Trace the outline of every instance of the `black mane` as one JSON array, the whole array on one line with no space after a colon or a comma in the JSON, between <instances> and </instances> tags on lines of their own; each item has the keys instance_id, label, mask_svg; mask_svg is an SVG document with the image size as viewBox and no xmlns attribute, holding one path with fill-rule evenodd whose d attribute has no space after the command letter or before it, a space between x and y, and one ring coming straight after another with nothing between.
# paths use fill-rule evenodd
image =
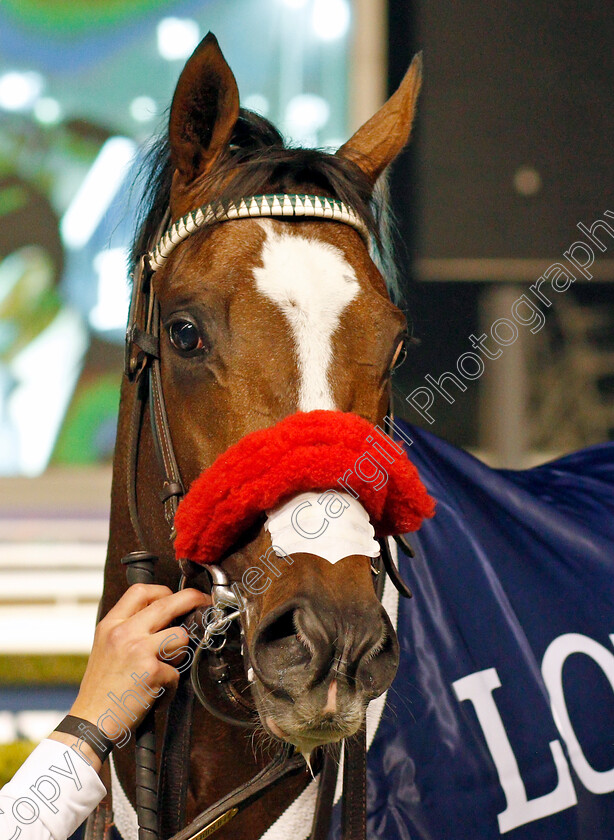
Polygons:
<instances>
[{"instance_id":1,"label":"black mane","mask_svg":"<svg viewBox=\"0 0 614 840\"><path fill-rule=\"evenodd\" d=\"M228 153L211 174L207 188L208 200L237 201L245 196L266 193L284 193L305 192L306 185L316 193L322 191L352 206L367 226L373 241L372 254L385 279L389 293L394 301L399 299L399 286L392 251L391 225L385 185L378 185L373 196L370 185L358 166L347 160L317 149L287 148L279 132L269 121L253 112L241 108ZM173 168L171 164L168 136L162 136L151 147L144 162L140 176L146 184L140 205L137 231L131 253L131 262L133 266L140 256L153 247L155 238L169 205Z\"/></svg>"}]
</instances>

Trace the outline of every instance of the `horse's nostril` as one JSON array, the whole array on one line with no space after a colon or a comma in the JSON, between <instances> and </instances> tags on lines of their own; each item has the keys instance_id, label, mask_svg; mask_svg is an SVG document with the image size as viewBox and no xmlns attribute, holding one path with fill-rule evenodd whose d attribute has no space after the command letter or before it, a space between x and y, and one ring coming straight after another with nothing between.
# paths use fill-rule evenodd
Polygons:
<instances>
[{"instance_id":1,"label":"horse's nostril","mask_svg":"<svg viewBox=\"0 0 614 840\"><path fill-rule=\"evenodd\" d=\"M399 660L399 648L396 634L387 615L382 610L383 632L376 644L372 646L370 650L364 652L358 663L356 677L362 686L366 696L375 697L380 695L391 683L396 673Z\"/></svg>"},{"instance_id":2,"label":"horse's nostril","mask_svg":"<svg viewBox=\"0 0 614 840\"><path fill-rule=\"evenodd\" d=\"M259 635L259 641L264 644L269 644L282 641L296 635L296 631L294 618L296 610L291 608L282 613L267 626L262 629Z\"/></svg>"},{"instance_id":3,"label":"horse's nostril","mask_svg":"<svg viewBox=\"0 0 614 840\"><path fill-rule=\"evenodd\" d=\"M296 615L298 607L292 606L264 621L256 633L251 650L251 657L255 672L261 681L271 690L282 690L282 681L288 684L292 681L289 676L290 672L297 669L302 670L311 662L312 653L297 630ZM284 685L283 694L287 694L287 685Z\"/></svg>"},{"instance_id":4,"label":"horse's nostril","mask_svg":"<svg viewBox=\"0 0 614 840\"><path fill-rule=\"evenodd\" d=\"M315 611L310 604L293 600L266 617L256 631L250 651L254 671L260 682L275 694L296 697L325 683L331 673L353 691L356 687L369 697L377 696L389 685L396 671L398 660L398 646L396 635L388 617L379 604L374 607L342 613L321 605ZM322 705L326 704L326 698L322 698Z\"/></svg>"}]
</instances>

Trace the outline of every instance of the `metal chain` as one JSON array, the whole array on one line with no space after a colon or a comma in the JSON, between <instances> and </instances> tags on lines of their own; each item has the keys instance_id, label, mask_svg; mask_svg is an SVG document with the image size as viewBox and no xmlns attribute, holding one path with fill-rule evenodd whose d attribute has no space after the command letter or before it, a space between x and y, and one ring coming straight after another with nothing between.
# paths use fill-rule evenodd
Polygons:
<instances>
[{"instance_id":1,"label":"metal chain","mask_svg":"<svg viewBox=\"0 0 614 840\"><path fill-rule=\"evenodd\" d=\"M227 615L221 607L215 610L219 617L208 623L204 629L203 637L199 643L199 647L208 649L214 652L218 652L222 650L226 643L226 636L227 624L240 616L240 611L237 610ZM211 637L218 634L222 630L222 637L216 647L209 644Z\"/></svg>"}]
</instances>

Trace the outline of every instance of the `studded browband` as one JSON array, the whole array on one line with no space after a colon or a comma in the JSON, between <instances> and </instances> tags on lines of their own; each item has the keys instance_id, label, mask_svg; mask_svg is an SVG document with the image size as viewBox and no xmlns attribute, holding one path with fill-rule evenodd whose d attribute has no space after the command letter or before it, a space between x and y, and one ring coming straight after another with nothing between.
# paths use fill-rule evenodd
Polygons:
<instances>
[{"instance_id":1,"label":"studded browband","mask_svg":"<svg viewBox=\"0 0 614 840\"><path fill-rule=\"evenodd\" d=\"M168 257L179 244L201 228L226 221L247 218L280 217L328 219L346 224L357 230L368 245L371 238L366 225L350 206L339 200L316 195L298 194L268 194L246 197L237 202L214 202L190 212L172 224L153 249L147 255L150 268L154 272L162 267Z\"/></svg>"}]
</instances>

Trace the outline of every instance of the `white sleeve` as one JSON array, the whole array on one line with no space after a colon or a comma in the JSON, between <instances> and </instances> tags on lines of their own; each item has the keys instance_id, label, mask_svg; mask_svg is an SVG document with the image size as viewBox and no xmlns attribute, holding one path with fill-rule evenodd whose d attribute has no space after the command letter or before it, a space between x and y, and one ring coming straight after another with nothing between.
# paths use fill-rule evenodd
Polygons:
<instances>
[{"instance_id":1,"label":"white sleeve","mask_svg":"<svg viewBox=\"0 0 614 840\"><path fill-rule=\"evenodd\" d=\"M4 840L66 840L85 820L104 797L106 789L97 773L78 751L55 740L45 739L36 748L11 780L0 791L0 837Z\"/></svg>"}]
</instances>

